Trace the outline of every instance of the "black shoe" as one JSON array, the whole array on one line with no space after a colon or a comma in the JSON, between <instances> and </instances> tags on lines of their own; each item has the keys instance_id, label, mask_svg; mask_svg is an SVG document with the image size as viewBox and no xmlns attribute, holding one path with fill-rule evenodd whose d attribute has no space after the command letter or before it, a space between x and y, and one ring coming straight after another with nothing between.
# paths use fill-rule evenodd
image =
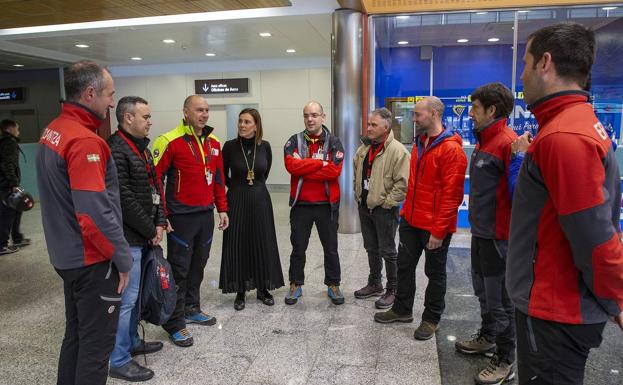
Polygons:
<instances>
[{"instance_id":1,"label":"black shoe","mask_svg":"<svg viewBox=\"0 0 623 385\"><path fill-rule=\"evenodd\" d=\"M163 348L163 343L159 341L147 342L143 340L140 340L139 344L131 350L131 356L135 356L141 354L148 354L153 353L159 351Z\"/></svg>"},{"instance_id":2,"label":"black shoe","mask_svg":"<svg viewBox=\"0 0 623 385\"><path fill-rule=\"evenodd\" d=\"M150 379L154 376L154 372L147 368L140 365L133 360L122 366L117 368L111 367L109 371L109 375L110 377L132 382L137 382L146 381Z\"/></svg>"},{"instance_id":3,"label":"black shoe","mask_svg":"<svg viewBox=\"0 0 623 385\"><path fill-rule=\"evenodd\" d=\"M14 240L12 244L15 247L22 247L27 246L31 244L31 239L27 238L23 238L20 240L16 241Z\"/></svg>"},{"instance_id":4,"label":"black shoe","mask_svg":"<svg viewBox=\"0 0 623 385\"><path fill-rule=\"evenodd\" d=\"M245 293L237 293L234 303L234 309L238 311L243 310L245 307Z\"/></svg>"},{"instance_id":5,"label":"black shoe","mask_svg":"<svg viewBox=\"0 0 623 385\"><path fill-rule=\"evenodd\" d=\"M10 254L19 251L19 248L14 246L2 246L4 247L0 247L0 255Z\"/></svg>"},{"instance_id":6,"label":"black shoe","mask_svg":"<svg viewBox=\"0 0 623 385\"><path fill-rule=\"evenodd\" d=\"M257 290L257 299L261 301L264 304L268 306L273 306L274 304L274 299L267 289L263 289L265 290Z\"/></svg>"}]
</instances>

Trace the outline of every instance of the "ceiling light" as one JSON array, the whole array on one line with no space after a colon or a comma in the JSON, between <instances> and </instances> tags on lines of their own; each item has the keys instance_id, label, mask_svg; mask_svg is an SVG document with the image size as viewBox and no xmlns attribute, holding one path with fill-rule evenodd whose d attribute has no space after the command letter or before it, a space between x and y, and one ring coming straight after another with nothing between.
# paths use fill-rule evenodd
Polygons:
<instances>
[{"instance_id":1,"label":"ceiling light","mask_svg":"<svg viewBox=\"0 0 623 385\"><path fill-rule=\"evenodd\" d=\"M615 6L606 6L608 7L603 7L602 10L608 11L617 9L617 7Z\"/></svg>"},{"instance_id":2,"label":"ceiling light","mask_svg":"<svg viewBox=\"0 0 623 385\"><path fill-rule=\"evenodd\" d=\"M175 40L171 39L163 39L162 42L166 44L172 44L176 42Z\"/></svg>"},{"instance_id":3,"label":"ceiling light","mask_svg":"<svg viewBox=\"0 0 623 385\"><path fill-rule=\"evenodd\" d=\"M407 41L398 41L397 44L400 45L406 45L410 43Z\"/></svg>"},{"instance_id":4,"label":"ceiling light","mask_svg":"<svg viewBox=\"0 0 623 385\"><path fill-rule=\"evenodd\" d=\"M463 38L459 39L456 41L459 43L466 43L470 40Z\"/></svg>"},{"instance_id":5,"label":"ceiling light","mask_svg":"<svg viewBox=\"0 0 623 385\"><path fill-rule=\"evenodd\" d=\"M483 11L479 12L476 12L477 15L485 15L489 12Z\"/></svg>"},{"instance_id":6,"label":"ceiling light","mask_svg":"<svg viewBox=\"0 0 623 385\"><path fill-rule=\"evenodd\" d=\"M75 47L80 48L89 48L90 46L86 44L78 43L80 44L75 44Z\"/></svg>"},{"instance_id":7,"label":"ceiling light","mask_svg":"<svg viewBox=\"0 0 623 385\"><path fill-rule=\"evenodd\" d=\"M396 19L400 19L405 20L403 19L408 19L411 17L407 15L400 15L402 16L397 16Z\"/></svg>"},{"instance_id":8,"label":"ceiling light","mask_svg":"<svg viewBox=\"0 0 623 385\"><path fill-rule=\"evenodd\" d=\"M521 13L527 13L531 11L527 10L519 10L516 12Z\"/></svg>"},{"instance_id":9,"label":"ceiling light","mask_svg":"<svg viewBox=\"0 0 623 385\"><path fill-rule=\"evenodd\" d=\"M13 64L14 67L24 67L24 65L22 64Z\"/></svg>"},{"instance_id":10,"label":"ceiling light","mask_svg":"<svg viewBox=\"0 0 623 385\"><path fill-rule=\"evenodd\" d=\"M209 53L205 53L205 56L212 57L217 56L215 55L217 54L213 53L207 52Z\"/></svg>"},{"instance_id":11,"label":"ceiling light","mask_svg":"<svg viewBox=\"0 0 623 385\"><path fill-rule=\"evenodd\" d=\"M144 60L140 57L131 57L130 59L134 61L139 61Z\"/></svg>"},{"instance_id":12,"label":"ceiling light","mask_svg":"<svg viewBox=\"0 0 623 385\"><path fill-rule=\"evenodd\" d=\"M296 53L296 50L294 49L287 49L286 52L289 53Z\"/></svg>"},{"instance_id":13,"label":"ceiling light","mask_svg":"<svg viewBox=\"0 0 623 385\"><path fill-rule=\"evenodd\" d=\"M488 41L491 42L498 42L500 39L496 37L491 37L493 38L489 38Z\"/></svg>"},{"instance_id":14,"label":"ceiling light","mask_svg":"<svg viewBox=\"0 0 623 385\"><path fill-rule=\"evenodd\" d=\"M270 37L273 35L269 32L262 32L258 34L260 35L258 36L265 37Z\"/></svg>"}]
</instances>

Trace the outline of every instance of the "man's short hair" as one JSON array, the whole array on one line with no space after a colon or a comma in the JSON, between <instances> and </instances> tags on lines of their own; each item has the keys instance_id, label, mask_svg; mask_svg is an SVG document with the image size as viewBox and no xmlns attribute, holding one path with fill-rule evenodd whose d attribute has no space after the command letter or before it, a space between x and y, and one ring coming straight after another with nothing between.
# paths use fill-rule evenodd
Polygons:
<instances>
[{"instance_id":1,"label":"man's short hair","mask_svg":"<svg viewBox=\"0 0 623 385\"><path fill-rule=\"evenodd\" d=\"M504 84L497 82L486 84L476 89L471 95L471 102L478 100L486 110L491 106L495 106L496 110L495 115L495 120L503 117L507 117L512 113L514 106L514 98L512 93Z\"/></svg>"},{"instance_id":2,"label":"man's short hair","mask_svg":"<svg viewBox=\"0 0 623 385\"><path fill-rule=\"evenodd\" d=\"M10 128L15 127L19 124L13 120L7 119L3 119L5 120L0 121L0 131L4 132L9 130Z\"/></svg>"},{"instance_id":3,"label":"man's short hair","mask_svg":"<svg viewBox=\"0 0 623 385\"><path fill-rule=\"evenodd\" d=\"M384 120L388 128L391 128L392 124L392 113L386 108L385 107L381 108L375 109L369 113L371 116L375 115L380 117L380 118Z\"/></svg>"},{"instance_id":4,"label":"man's short hair","mask_svg":"<svg viewBox=\"0 0 623 385\"><path fill-rule=\"evenodd\" d=\"M137 103L143 104L147 105L149 103L144 99L137 96L125 96L118 101L115 113L118 122L120 125L123 121L125 113L134 113L135 107Z\"/></svg>"},{"instance_id":5,"label":"man's short hair","mask_svg":"<svg viewBox=\"0 0 623 385\"><path fill-rule=\"evenodd\" d=\"M434 96L428 96L423 99L423 100L428 108L430 110L436 110L439 116L441 120L442 119L445 109L445 104L438 97Z\"/></svg>"},{"instance_id":6,"label":"man's short hair","mask_svg":"<svg viewBox=\"0 0 623 385\"><path fill-rule=\"evenodd\" d=\"M90 86L94 86L97 93L99 94L103 91L104 85L104 71L109 72L106 68L93 61L87 60L83 60L72 64L64 68L64 84L66 99L70 101L78 101L83 91Z\"/></svg>"},{"instance_id":7,"label":"man's short hair","mask_svg":"<svg viewBox=\"0 0 623 385\"><path fill-rule=\"evenodd\" d=\"M591 69L594 62L596 44L594 32L588 28L578 23L561 23L545 27L534 32L527 38L530 43L528 52L534 57L534 68L541 59L545 52L550 52L558 75L562 78L574 81L581 87L585 89L589 86Z\"/></svg>"}]
</instances>

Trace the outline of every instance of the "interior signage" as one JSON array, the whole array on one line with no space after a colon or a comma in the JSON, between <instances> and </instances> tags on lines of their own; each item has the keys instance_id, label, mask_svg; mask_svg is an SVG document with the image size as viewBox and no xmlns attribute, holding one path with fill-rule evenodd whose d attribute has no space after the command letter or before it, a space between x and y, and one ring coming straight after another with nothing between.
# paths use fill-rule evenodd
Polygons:
<instances>
[{"instance_id":1,"label":"interior signage","mask_svg":"<svg viewBox=\"0 0 623 385\"><path fill-rule=\"evenodd\" d=\"M233 79L213 79L195 80L195 94L237 94L248 93L249 85L249 78L235 78Z\"/></svg>"},{"instance_id":2,"label":"interior signage","mask_svg":"<svg viewBox=\"0 0 623 385\"><path fill-rule=\"evenodd\" d=\"M23 101L24 97L24 95L23 88L4 88L0 89L0 102L18 102Z\"/></svg>"}]
</instances>

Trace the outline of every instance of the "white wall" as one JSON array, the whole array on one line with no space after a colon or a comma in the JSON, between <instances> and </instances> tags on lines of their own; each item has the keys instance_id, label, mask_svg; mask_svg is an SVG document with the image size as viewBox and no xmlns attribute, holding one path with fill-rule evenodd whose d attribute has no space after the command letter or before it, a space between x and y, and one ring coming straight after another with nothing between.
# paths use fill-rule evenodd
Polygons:
<instances>
[{"instance_id":1,"label":"white wall","mask_svg":"<svg viewBox=\"0 0 623 385\"><path fill-rule=\"evenodd\" d=\"M124 96L139 96L145 98L151 107L153 124L150 135L152 141L159 135L177 126L182 118L182 105L185 98L194 93L194 81L200 79L239 78L249 77L249 93L241 96L205 96L210 105L210 113L209 124L215 127L215 134L223 142L231 138L227 138L226 115L225 106L229 104L258 104L263 121L264 139L270 142L273 154L273 165L267 184L289 184L289 175L285 170L283 162L283 146L291 135L304 129L302 109L307 101L318 100L324 107L327 118L326 125L331 128L331 69L323 68L263 70L238 72L220 72L139 76L120 76L111 69L115 82L117 100ZM115 128L117 123L113 113L110 124Z\"/></svg>"}]
</instances>

